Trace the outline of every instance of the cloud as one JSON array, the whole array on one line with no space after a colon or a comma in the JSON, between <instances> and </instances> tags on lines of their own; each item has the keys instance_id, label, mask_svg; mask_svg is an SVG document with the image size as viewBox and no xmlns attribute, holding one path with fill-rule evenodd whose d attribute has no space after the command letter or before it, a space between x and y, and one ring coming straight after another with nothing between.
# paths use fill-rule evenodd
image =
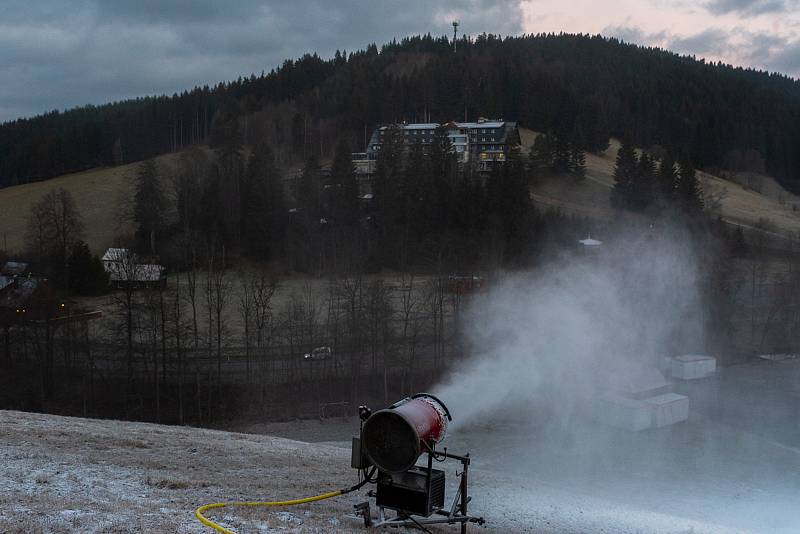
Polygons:
<instances>
[{"instance_id":1,"label":"cloud","mask_svg":"<svg viewBox=\"0 0 800 534\"><path fill-rule=\"evenodd\" d=\"M118 0L43 0L36 2L12 0L6 4L0 26L0 121L88 103L99 103L144 95L168 93L266 71L280 65L284 61L312 51L329 58L336 49L357 50L372 42L379 43L418 33L451 34L451 20L460 20L462 32L474 34L483 32L517 34L522 31L519 0L457 0L430 2L424 0L344 1L312 0L239 0L230 3L217 0L140 0L133 2Z\"/></svg>"},{"instance_id":2,"label":"cloud","mask_svg":"<svg viewBox=\"0 0 800 534\"><path fill-rule=\"evenodd\" d=\"M715 27L711 27L697 33L686 35L673 34L667 31L649 33L634 25L610 26L603 29L602 34L607 36L616 37L626 42L663 48L681 54L707 58L737 65L753 65L764 70L787 73L800 73L800 39L782 37L766 32L751 31L742 27L736 27L730 30Z\"/></svg>"},{"instance_id":3,"label":"cloud","mask_svg":"<svg viewBox=\"0 0 800 534\"><path fill-rule=\"evenodd\" d=\"M770 13L781 13L786 12L793 8L797 7L797 2L793 0L712 0L705 3L705 7L712 13L717 15L730 13L734 12L746 15L760 15Z\"/></svg>"},{"instance_id":4,"label":"cloud","mask_svg":"<svg viewBox=\"0 0 800 534\"><path fill-rule=\"evenodd\" d=\"M668 48L673 51L684 54L704 56L709 55L719 56L731 51L731 38L730 33L718 28L709 28L699 33L683 37L681 36L674 36L668 39Z\"/></svg>"},{"instance_id":5,"label":"cloud","mask_svg":"<svg viewBox=\"0 0 800 534\"><path fill-rule=\"evenodd\" d=\"M769 62L772 70L780 72L800 72L800 39L786 46L782 46L777 53L771 55Z\"/></svg>"},{"instance_id":6,"label":"cloud","mask_svg":"<svg viewBox=\"0 0 800 534\"><path fill-rule=\"evenodd\" d=\"M601 34L610 37L615 37L623 41L628 43L652 46L660 46L667 35L665 31L654 33L647 33L637 26L626 25L620 26L608 26L601 31Z\"/></svg>"}]
</instances>

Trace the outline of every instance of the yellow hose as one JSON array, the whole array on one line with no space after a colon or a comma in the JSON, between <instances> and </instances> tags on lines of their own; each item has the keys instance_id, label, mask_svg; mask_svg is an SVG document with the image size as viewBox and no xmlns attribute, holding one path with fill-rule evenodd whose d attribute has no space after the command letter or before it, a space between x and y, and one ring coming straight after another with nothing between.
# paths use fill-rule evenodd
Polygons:
<instances>
[{"instance_id":1,"label":"yellow hose","mask_svg":"<svg viewBox=\"0 0 800 534\"><path fill-rule=\"evenodd\" d=\"M235 532L220 525L208 519L203 515L206 511L218 508L229 507L235 507L286 506L308 503L335 497L343 494L345 490L334 491L310 497L292 500L282 501L248 501L221 503L215 503L207 504L198 508L195 512L195 517L203 524L219 532L226 534L235 534Z\"/></svg>"}]
</instances>

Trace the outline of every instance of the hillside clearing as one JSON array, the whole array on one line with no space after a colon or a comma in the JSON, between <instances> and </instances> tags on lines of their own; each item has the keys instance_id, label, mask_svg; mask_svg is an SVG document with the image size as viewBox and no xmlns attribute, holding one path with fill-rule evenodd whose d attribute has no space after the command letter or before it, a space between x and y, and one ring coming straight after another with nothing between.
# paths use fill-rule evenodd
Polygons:
<instances>
[{"instance_id":1,"label":"hillside clearing","mask_svg":"<svg viewBox=\"0 0 800 534\"><path fill-rule=\"evenodd\" d=\"M0 190L0 248L7 248L9 252L20 253L25 245L26 232L30 206L50 190L57 188L63 188L71 192L83 219L84 227L84 239L94 253L101 254L108 247L112 245L117 231L120 227L120 199L132 197L131 178L136 175L140 162L120 166L97 168L82 172L64 175L48 180L4 188ZM168 154L155 158L158 163L169 167L177 158L179 154Z\"/></svg>"},{"instance_id":2,"label":"hillside clearing","mask_svg":"<svg viewBox=\"0 0 800 534\"><path fill-rule=\"evenodd\" d=\"M756 181L758 185L754 188L745 179L738 183L703 172L698 172L698 177L706 194L718 201L718 206L711 206L711 213L732 224L768 232L787 238L797 239L800 234L800 198L785 190L772 178L759 175ZM614 185L613 177L616 154L620 145L619 141L612 139L606 151L596 154L586 153L586 179L578 181L571 177L557 176L544 179L532 188L532 199L541 206L555 208L580 215L592 217L613 217L617 213L611 208L609 194ZM524 150L528 151L537 133L521 128Z\"/></svg>"}]
</instances>

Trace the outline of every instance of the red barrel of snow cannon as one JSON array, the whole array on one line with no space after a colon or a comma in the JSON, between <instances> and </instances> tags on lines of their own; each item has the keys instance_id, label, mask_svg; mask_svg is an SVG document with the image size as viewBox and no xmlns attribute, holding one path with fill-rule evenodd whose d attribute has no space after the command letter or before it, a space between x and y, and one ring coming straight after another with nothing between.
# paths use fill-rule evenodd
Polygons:
<instances>
[{"instance_id":1,"label":"red barrel of snow cannon","mask_svg":"<svg viewBox=\"0 0 800 534\"><path fill-rule=\"evenodd\" d=\"M382 471L389 473L401 473L414 466L419 456L444 439L448 423L451 419L449 411L442 401L430 394L420 393L397 402L388 408L373 413L364 423L362 433L362 447L369 460Z\"/></svg>"}]
</instances>

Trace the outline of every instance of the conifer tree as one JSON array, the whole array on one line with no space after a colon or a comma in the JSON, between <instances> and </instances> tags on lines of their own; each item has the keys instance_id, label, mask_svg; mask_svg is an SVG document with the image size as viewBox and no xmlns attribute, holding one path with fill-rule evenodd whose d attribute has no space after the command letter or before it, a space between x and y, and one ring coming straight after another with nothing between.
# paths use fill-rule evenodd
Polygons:
<instances>
[{"instance_id":1,"label":"conifer tree","mask_svg":"<svg viewBox=\"0 0 800 534\"><path fill-rule=\"evenodd\" d=\"M319 259L321 228L320 175L320 168L319 161L316 155L312 154L307 161L298 182L295 197L297 209L290 214L286 240L287 254L291 259L294 268L306 271L319 268L317 261Z\"/></svg>"},{"instance_id":2,"label":"conifer tree","mask_svg":"<svg viewBox=\"0 0 800 534\"><path fill-rule=\"evenodd\" d=\"M700 215L704 208L704 202L700 185L696 175L694 167L688 159L683 159L679 166L680 168L676 190L676 194L679 205L686 213L692 216Z\"/></svg>"},{"instance_id":3,"label":"conifer tree","mask_svg":"<svg viewBox=\"0 0 800 534\"><path fill-rule=\"evenodd\" d=\"M448 226L453 208L453 195L456 183L457 167L453 147L447 135L447 129L443 126L438 126L435 131L428 158L428 167L429 173L428 178L432 187L433 201L428 207L433 210L431 223L437 228L443 229Z\"/></svg>"},{"instance_id":4,"label":"conifer tree","mask_svg":"<svg viewBox=\"0 0 800 534\"><path fill-rule=\"evenodd\" d=\"M381 148L377 158L373 186L373 207L374 221L377 227L378 239L383 251L382 263L390 260L391 252L390 243L395 235L396 215L398 207L398 178L401 170L400 145L400 130L395 126L391 126L384 130Z\"/></svg>"},{"instance_id":5,"label":"conifer tree","mask_svg":"<svg viewBox=\"0 0 800 534\"><path fill-rule=\"evenodd\" d=\"M304 218L310 221L319 219L320 213L320 167L319 160L316 155L312 154L306 163L301 175L297 190L297 207L302 213Z\"/></svg>"},{"instance_id":6,"label":"conifer tree","mask_svg":"<svg viewBox=\"0 0 800 534\"><path fill-rule=\"evenodd\" d=\"M564 135L555 136L554 143L552 168L555 172L564 173L569 172L573 169L571 165L572 159L572 154L571 145Z\"/></svg>"},{"instance_id":7,"label":"conifer tree","mask_svg":"<svg viewBox=\"0 0 800 534\"><path fill-rule=\"evenodd\" d=\"M286 211L280 174L274 163L274 156L269 146L263 143L255 146L248 162L242 194L243 222L244 249L250 256L260 259L267 259L275 257L280 249L285 229L285 219Z\"/></svg>"},{"instance_id":8,"label":"conifer tree","mask_svg":"<svg viewBox=\"0 0 800 534\"><path fill-rule=\"evenodd\" d=\"M531 168L535 174L543 170L548 170L553 167L554 154L553 138L547 134L539 134L536 138L530 150L529 157L529 161Z\"/></svg>"},{"instance_id":9,"label":"conifer tree","mask_svg":"<svg viewBox=\"0 0 800 534\"><path fill-rule=\"evenodd\" d=\"M656 171L655 164L649 155L645 152L640 157L638 165L637 179L639 194L639 198L635 200L637 209L645 209L653 203L655 197L656 185Z\"/></svg>"},{"instance_id":10,"label":"conifer tree","mask_svg":"<svg viewBox=\"0 0 800 534\"><path fill-rule=\"evenodd\" d=\"M337 146L331 169L331 181L334 191L333 200L333 216L336 224L348 226L353 224L358 220L359 212L359 191L354 168L350 151L346 142L342 140Z\"/></svg>"},{"instance_id":11,"label":"conifer tree","mask_svg":"<svg viewBox=\"0 0 800 534\"><path fill-rule=\"evenodd\" d=\"M240 163L241 153L244 143L235 106L220 110L215 116L211 127L210 138L210 146L214 149L218 156L220 165L224 168L227 174Z\"/></svg>"},{"instance_id":12,"label":"conifer tree","mask_svg":"<svg viewBox=\"0 0 800 534\"><path fill-rule=\"evenodd\" d=\"M424 155L421 143L415 140L410 146L401 177L400 192L402 210L401 217L403 221L415 242L419 240L425 232L430 231L431 224L428 218L430 213L426 208L426 203L430 203L433 199L433 194L430 182L426 180Z\"/></svg>"},{"instance_id":13,"label":"conifer tree","mask_svg":"<svg viewBox=\"0 0 800 534\"><path fill-rule=\"evenodd\" d=\"M487 183L486 199L490 220L498 234L504 237L504 262L515 262L521 259L525 251L525 246L531 230L530 225L531 206L527 181L521 156L517 150L509 150L506 163Z\"/></svg>"},{"instance_id":14,"label":"conifer tree","mask_svg":"<svg viewBox=\"0 0 800 534\"><path fill-rule=\"evenodd\" d=\"M638 197L638 186L637 182L638 166L638 162L636 154L632 144L626 140L622 144L617 154L614 175L615 184L612 191L611 201L614 206L621 209L634 209L636 205L636 200Z\"/></svg>"},{"instance_id":15,"label":"conifer tree","mask_svg":"<svg viewBox=\"0 0 800 534\"><path fill-rule=\"evenodd\" d=\"M135 178L135 184L133 218L138 225L137 233L146 244L152 254L156 253L156 237L163 227L167 202L165 195L160 184L159 171L155 161L151 159L143 162L140 166Z\"/></svg>"},{"instance_id":16,"label":"conifer tree","mask_svg":"<svg viewBox=\"0 0 800 534\"><path fill-rule=\"evenodd\" d=\"M570 156L570 172L580 178L584 178L586 173L585 156L584 151L573 144Z\"/></svg>"},{"instance_id":17,"label":"conifer tree","mask_svg":"<svg viewBox=\"0 0 800 534\"><path fill-rule=\"evenodd\" d=\"M81 295L99 295L104 293L108 289L109 276L100 260L96 255L92 255L87 244L82 241L78 241L73 247L70 253L68 264L69 280L69 287L72 292Z\"/></svg>"}]
</instances>

